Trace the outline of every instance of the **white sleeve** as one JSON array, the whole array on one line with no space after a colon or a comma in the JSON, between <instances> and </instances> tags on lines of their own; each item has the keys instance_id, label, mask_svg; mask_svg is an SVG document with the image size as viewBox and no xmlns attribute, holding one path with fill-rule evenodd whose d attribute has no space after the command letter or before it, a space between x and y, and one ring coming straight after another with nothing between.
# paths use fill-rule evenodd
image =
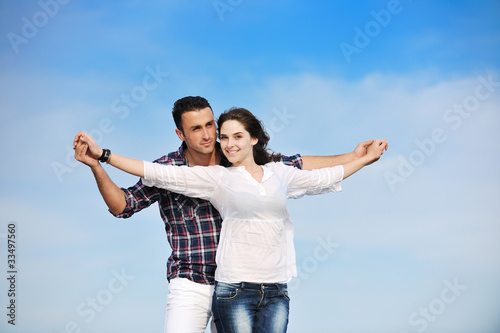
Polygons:
<instances>
[{"instance_id":1,"label":"white sleeve","mask_svg":"<svg viewBox=\"0 0 500 333\"><path fill-rule=\"evenodd\" d=\"M306 195L315 195L333 192L341 192L341 181L343 180L344 170L342 165L314 170L302 170L294 167L283 165L288 183L288 190L287 197L296 199Z\"/></svg>"},{"instance_id":2,"label":"white sleeve","mask_svg":"<svg viewBox=\"0 0 500 333\"><path fill-rule=\"evenodd\" d=\"M220 182L223 167L217 166L208 166L210 167L198 166L193 167L166 165L144 161L144 178L142 178L143 184L147 186L153 186L165 189L191 197L208 200L211 198Z\"/></svg>"}]
</instances>

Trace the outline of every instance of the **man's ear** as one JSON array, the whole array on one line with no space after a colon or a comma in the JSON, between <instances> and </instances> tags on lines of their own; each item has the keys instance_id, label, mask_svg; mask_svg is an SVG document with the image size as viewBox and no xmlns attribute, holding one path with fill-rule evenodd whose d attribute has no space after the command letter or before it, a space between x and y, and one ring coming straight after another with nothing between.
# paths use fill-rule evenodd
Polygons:
<instances>
[{"instance_id":1,"label":"man's ear","mask_svg":"<svg viewBox=\"0 0 500 333\"><path fill-rule=\"evenodd\" d=\"M176 128L175 131L177 135L181 141L185 141L185 139L184 135L182 131Z\"/></svg>"}]
</instances>

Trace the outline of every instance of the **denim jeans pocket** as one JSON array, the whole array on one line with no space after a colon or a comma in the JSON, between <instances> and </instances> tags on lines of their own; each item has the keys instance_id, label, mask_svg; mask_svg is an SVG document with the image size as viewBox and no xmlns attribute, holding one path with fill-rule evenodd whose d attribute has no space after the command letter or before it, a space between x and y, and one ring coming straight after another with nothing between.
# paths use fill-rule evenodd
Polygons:
<instances>
[{"instance_id":1,"label":"denim jeans pocket","mask_svg":"<svg viewBox=\"0 0 500 333\"><path fill-rule=\"evenodd\" d=\"M238 284L218 283L215 288L214 292L218 300L229 300L233 299L237 297L239 292L239 286Z\"/></svg>"},{"instance_id":2,"label":"denim jeans pocket","mask_svg":"<svg viewBox=\"0 0 500 333\"><path fill-rule=\"evenodd\" d=\"M290 301L290 298L288 293L287 286L285 286L280 288L280 295L289 301Z\"/></svg>"}]
</instances>

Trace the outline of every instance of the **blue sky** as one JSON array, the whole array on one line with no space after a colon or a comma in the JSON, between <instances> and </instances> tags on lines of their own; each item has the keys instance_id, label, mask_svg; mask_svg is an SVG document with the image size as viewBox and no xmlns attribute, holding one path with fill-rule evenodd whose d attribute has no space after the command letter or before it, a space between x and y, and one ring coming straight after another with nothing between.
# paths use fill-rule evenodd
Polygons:
<instances>
[{"instance_id":1,"label":"blue sky","mask_svg":"<svg viewBox=\"0 0 500 333\"><path fill-rule=\"evenodd\" d=\"M285 154L324 155L351 152L358 142L374 138L388 138L391 147L380 161L343 182L343 192L288 202L296 228L296 244L299 275L293 282L289 332L404 333L496 333L500 327L500 242L498 152L500 116L500 3L496 1L267 1L223 0L124 2L43 0L39 1L3 1L0 5L0 65L1 155L4 161L1 174L0 267L6 277L8 224L16 223L17 305L16 327L7 324L8 288L7 278L0 283L0 303L5 310L0 323L1 332L161 332L168 285L165 276L165 263L170 251L156 205L126 220L117 220L108 213L89 170L72 159L71 142L78 130L90 131L103 146L132 157L153 160L179 147L170 113L174 100L191 94L207 97L216 114L234 105L248 108L264 121L272 138L270 147ZM108 168L111 178L120 186L132 186L137 179Z\"/></svg>"}]
</instances>

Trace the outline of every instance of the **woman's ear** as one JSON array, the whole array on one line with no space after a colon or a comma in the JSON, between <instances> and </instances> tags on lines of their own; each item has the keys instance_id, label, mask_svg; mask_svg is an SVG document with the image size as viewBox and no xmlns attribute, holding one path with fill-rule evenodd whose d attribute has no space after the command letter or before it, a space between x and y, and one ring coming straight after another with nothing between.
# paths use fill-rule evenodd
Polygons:
<instances>
[{"instance_id":1,"label":"woman's ear","mask_svg":"<svg viewBox=\"0 0 500 333\"><path fill-rule=\"evenodd\" d=\"M253 146L257 144L258 143L258 139L257 138L253 138L252 136L251 141L251 145Z\"/></svg>"}]
</instances>

